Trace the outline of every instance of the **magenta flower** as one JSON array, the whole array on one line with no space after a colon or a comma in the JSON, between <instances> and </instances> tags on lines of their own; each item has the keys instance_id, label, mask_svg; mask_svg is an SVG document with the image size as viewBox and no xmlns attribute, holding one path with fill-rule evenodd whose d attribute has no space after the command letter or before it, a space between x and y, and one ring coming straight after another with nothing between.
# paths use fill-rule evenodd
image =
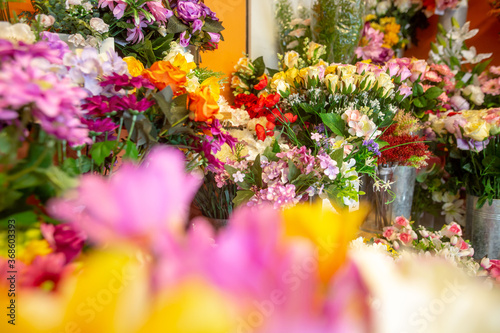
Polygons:
<instances>
[{"instance_id":1,"label":"magenta flower","mask_svg":"<svg viewBox=\"0 0 500 333\"><path fill-rule=\"evenodd\" d=\"M65 224L54 225L50 224L41 224L40 228L43 236L50 246L55 252L64 254L66 259L67 264L80 254L87 236L74 225L65 223Z\"/></svg>"},{"instance_id":2,"label":"magenta flower","mask_svg":"<svg viewBox=\"0 0 500 333\"><path fill-rule=\"evenodd\" d=\"M108 132L112 132L118 128L119 126L113 122L110 118L96 119L88 119L82 118L81 121L83 124L87 126L89 131L92 132L96 133L98 135ZM89 134L92 135L92 133Z\"/></svg>"},{"instance_id":3,"label":"magenta flower","mask_svg":"<svg viewBox=\"0 0 500 333\"><path fill-rule=\"evenodd\" d=\"M142 99L138 101L136 96L137 95L133 94L126 95L128 96L118 98L117 101L117 107L121 109L122 110L130 110L135 111L140 113L145 111L153 105L155 104L154 101L150 101L145 98Z\"/></svg>"},{"instance_id":4,"label":"magenta flower","mask_svg":"<svg viewBox=\"0 0 500 333\"><path fill-rule=\"evenodd\" d=\"M203 22L199 19L197 19L193 22L192 27L192 32L193 34L198 31L201 31L203 24Z\"/></svg>"},{"instance_id":5,"label":"magenta flower","mask_svg":"<svg viewBox=\"0 0 500 333\"><path fill-rule=\"evenodd\" d=\"M188 47L190 42L191 36L187 31L183 31L180 36L180 40L179 44L183 47ZM187 38L186 36L187 34Z\"/></svg>"},{"instance_id":6,"label":"magenta flower","mask_svg":"<svg viewBox=\"0 0 500 333\"><path fill-rule=\"evenodd\" d=\"M138 89L143 87L151 89L154 89L154 85L150 81L146 79L141 76L135 77L131 77L125 73L121 75L117 73L113 73L112 75L105 76L100 83L101 87L105 87L109 85L114 85L114 91L117 92L123 88L126 89L130 89L134 88Z\"/></svg>"},{"instance_id":7,"label":"magenta flower","mask_svg":"<svg viewBox=\"0 0 500 333\"><path fill-rule=\"evenodd\" d=\"M64 273L68 271L69 268L66 264L66 256L62 253L51 253L45 256L37 256L29 266L25 266L23 270L20 273L19 285L29 288L39 287L43 284L50 281L54 284L54 288L57 289L58 284Z\"/></svg>"},{"instance_id":8,"label":"magenta flower","mask_svg":"<svg viewBox=\"0 0 500 333\"><path fill-rule=\"evenodd\" d=\"M200 184L200 179L190 174L186 174L183 154L179 151L172 148L158 147L151 152L142 165L135 165L131 163L126 163L114 174L108 178L92 175L83 176L74 196L70 196L66 199L56 199L49 203L48 209L53 216L67 222L76 223L82 230L86 232L91 240L101 243L121 239L126 239L149 243L154 242L164 235L170 234L173 229L178 230L183 227L189 212L189 206Z\"/></svg>"},{"instance_id":9,"label":"magenta flower","mask_svg":"<svg viewBox=\"0 0 500 333\"><path fill-rule=\"evenodd\" d=\"M102 95L98 95L94 96L85 99L86 103L82 104L82 109L87 111L87 114L90 115L102 117L117 110L117 102L121 99L117 95L110 98Z\"/></svg>"}]
</instances>

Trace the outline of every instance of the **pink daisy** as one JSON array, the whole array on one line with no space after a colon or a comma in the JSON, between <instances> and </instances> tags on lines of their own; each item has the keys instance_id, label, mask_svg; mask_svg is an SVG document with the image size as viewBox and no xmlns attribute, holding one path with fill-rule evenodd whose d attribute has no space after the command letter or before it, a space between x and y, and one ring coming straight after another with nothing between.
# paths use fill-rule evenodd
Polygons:
<instances>
[{"instance_id":1,"label":"pink daisy","mask_svg":"<svg viewBox=\"0 0 500 333\"><path fill-rule=\"evenodd\" d=\"M484 83L481 87L483 93L495 96L500 95L500 79L498 78L496 79L492 79Z\"/></svg>"}]
</instances>

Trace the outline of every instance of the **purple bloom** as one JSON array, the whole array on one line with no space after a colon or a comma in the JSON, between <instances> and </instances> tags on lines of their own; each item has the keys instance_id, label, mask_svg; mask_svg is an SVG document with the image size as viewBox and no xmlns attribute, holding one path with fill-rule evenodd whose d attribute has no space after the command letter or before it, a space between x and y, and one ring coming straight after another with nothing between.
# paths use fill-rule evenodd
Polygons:
<instances>
[{"instance_id":1,"label":"purple bloom","mask_svg":"<svg viewBox=\"0 0 500 333\"><path fill-rule=\"evenodd\" d=\"M197 19L193 22L192 28L192 32L193 34L198 31L201 31L203 24L203 22L201 20Z\"/></svg>"},{"instance_id":2,"label":"purple bloom","mask_svg":"<svg viewBox=\"0 0 500 333\"><path fill-rule=\"evenodd\" d=\"M135 28L131 29L127 28L127 36L126 41L133 43L131 44L136 44L142 42L144 39L144 35L142 29L147 27L147 22L145 21L143 16L139 16L139 21L134 20L134 22ZM130 20L129 23L131 23Z\"/></svg>"},{"instance_id":3,"label":"purple bloom","mask_svg":"<svg viewBox=\"0 0 500 333\"><path fill-rule=\"evenodd\" d=\"M99 7L102 8L108 7L112 11L115 18L118 19L122 18L124 14L127 7L127 3L125 1L121 0L99 0Z\"/></svg>"},{"instance_id":4,"label":"purple bloom","mask_svg":"<svg viewBox=\"0 0 500 333\"><path fill-rule=\"evenodd\" d=\"M368 150L369 151L373 152L375 156L380 156L381 154L379 150L379 144L374 141L373 139L371 139L363 141L363 146L366 146Z\"/></svg>"},{"instance_id":5,"label":"purple bloom","mask_svg":"<svg viewBox=\"0 0 500 333\"><path fill-rule=\"evenodd\" d=\"M103 81L99 83L103 87L110 85L114 85L114 91L117 92L123 88L126 89L130 89L134 88L138 89L144 87L151 89L154 89L154 85L152 84L146 79L140 76L136 77L131 77L126 74L120 74L114 73L111 75L105 76Z\"/></svg>"},{"instance_id":6,"label":"purple bloom","mask_svg":"<svg viewBox=\"0 0 500 333\"><path fill-rule=\"evenodd\" d=\"M406 98L412 94L412 88L403 83L399 88L398 91L398 93Z\"/></svg>"},{"instance_id":7,"label":"purple bloom","mask_svg":"<svg viewBox=\"0 0 500 333\"><path fill-rule=\"evenodd\" d=\"M469 150L473 151L478 152L482 151L489 143L489 139L487 139L483 141L478 141L471 139L457 139L457 147L462 150Z\"/></svg>"},{"instance_id":8,"label":"purple bloom","mask_svg":"<svg viewBox=\"0 0 500 333\"><path fill-rule=\"evenodd\" d=\"M179 18L186 22L192 22L199 18L203 14L202 7L197 3L195 3L187 1L179 1L177 5L176 11L177 11Z\"/></svg>"},{"instance_id":9,"label":"purple bloom","mask_svg":"<svg viewBox=\"0 0 500 333\"><path fill-rule=\"evenodd\" d=\"M145 111L153 105L154 105L154 101L150 101L145 98L142 99L138 101L136 96L135 94L131 94L124 97L119 98L117 101L117 105L120 109L125 110L130 110L138 112L143 112Z\"/></svg>"},{"instance_id":10,"label":"purple bloom","mask_svg":"<svg viewBox=\"0 0 500 333\"><path fill-rule=\"evenodd\" d=\"M68 263L80 254L86 239L86 234L77 228L76 225L64 223L59 225L45 224L41 224L40 229L43 236L55 253L62 253L66 258L66 263Z\"/></svg>"},{"instance_id":11,"label":"purple bloom","mask_svg":"<svg viewBox=\"0 0 500 333\"><path fill-rule=\"evenodd\" d=\"M188 47L190 41L191 35L185 31L181 33L180 38L180 42L179 44L183 47ZM187 38L186 36L187 34Z\"/></svg>"},{"instance_id":12,"label":"purple bloom","mask_svg":"<svg viewBox=\"0 0 500 333\"><path fill-rule=\"evenodd\" d=\"M56 33L52 33L47 31L44 31L40 33L41 40L47 42L48 47L53 50L57 50L59 54L59 58L63 58L64 54L70 51L68 46L65 42L61 41L59 37Z\"/></svg>"}]
</instances>

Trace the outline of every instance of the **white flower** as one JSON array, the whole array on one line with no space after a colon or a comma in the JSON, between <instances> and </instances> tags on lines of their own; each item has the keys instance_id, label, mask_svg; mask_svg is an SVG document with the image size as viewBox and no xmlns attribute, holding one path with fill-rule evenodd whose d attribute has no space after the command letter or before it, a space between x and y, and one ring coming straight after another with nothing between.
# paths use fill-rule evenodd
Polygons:
<instances>
[{"instance_id":1,"label":"white flower","mask_svg":"<svg viewBox=\"0 0 500 333\"><path fill-rule=\"evenodd\" d=\"M478 105L478 106L483 104L484 102L484 94L479 86L472 85L468 85L470 86L465 87L462 92L464 96L467 96L474 104Z\"/></svg>"},{"instance_id":2,"label":"white flower","mask_svg":"<svg viewBox=\"0 0 500 333\"><path fill-rule=\"evenodd\" d=\"M87 11L92 11L93 7L93 5L89 2L85 2L87 3L82 4L83 8Z\"/></svg>"},{"instance_id":3,"label":"white flower","mask_svg":"<svg viewBox=\"0 0 500 333\"><path fill-rule=\"evenodd\" d=\"M391 6L391 2L389 1L382 1L378 3L376 7L376 12L378 15L382 15L386 14L388 10Z\"/></svg>"},{"instance_id":4,"label":"white flower","mask_svg":"<svg viewBox=\"0 0 500 333\"><path fill-rule=\"evenodd\" d=\"M403 13L407 13L408 11L412 6L412 1L410 0L395 0L394 2L399 11Z\"/></svg>"},{"instance_id":5,"label":"white flower","mask_svg":"<svg viewBox=\"0 0 500 333\"><path fill-rule=\"evenodd\" d=\"M90 21L89 23L92 29L93 29L99 33L105 33L109 31L109 25L105 23L102 19L94 17L95 18L90 19Z\"/></svg>"},{"instance_id":6,"label":"white flower","mask_svg":"<svg viewBox=\"0 0 500 333\"><path fill-rule=\"evenodd\" d=\"M288 68L298 67L298 62L300 55L295 51L290 51L286 53L284 57L284 65Z\"/></svg>"},{"instance_id":7,"label":"white flower","mask_svg":"<svg viewBox=\"0 0 500 333\"><path fill-rule=\"evenodd\" d=\"M466 61L462 63L467 63L476 64L486 59L491 57L493 53L487 53L477 54L477 52L474 46L473 46L468 49L470 50L463 50L461 53L465 60Z\"/></svg>"},{"instance_id":8,"label":"white flower","mask_svg":"<svg viewBox=\"0 0 500 333\"><path fill-rule=\"evenodd\" d=\"M432 200L436 202L443 202L443 192L439 191L435 191L433 192L432 193Z\"/></svg>"},{"instance_id":9,"label":"white flower","mask_svg":"<svg viewBox=\"0 0 500 333\"><path fill-rule=\"evenodd\" d=\"M454 221L460 223L458 224L463 224L465 211L462 207L463 207L464 200L457 200L451 203L446 203L442 206L443 212L440 214L445 215L445 219L447 223L450 223Z\"/></svg>"},{"instance_id":10,"label":"white flower","mask_svg":"<svg viewBox=\"0 0 500 333\"><path fill-rule=\"evenodd\" d=\"M243 182L245 175L240 172L242 171L237 171L233 176L234 181L237 182Z\"/></svg>"},{"instance_id":11,"label":"white flower","mask_svg":"<svg viewBox=\"0 0 500 333\"><path fill-rule=\"evenodd\" d=\"M100 42L96 37L89 35L86 40L86 45L87 45L91 46L95 48L99 46Z\"/></svg>"},{"instance_id":12,"label":"white flower","mask_svg":"<svg viewBox=\"0 0 500 333\"><path fill-rule=\"evenodd\" d=\"M81 5L82 0L68 0L66 1L68 5Z\"/></svg>"},{"instance_id":13,"label":"white flower","mask_svg":"<svg viewBox=\"0 0 500 333\"><path fill-rule=\"evenodd\" d=\"M68 42L72 43L75 47L82 46L86 46L86 42L82 35L78 33L76 34L70 35L68 38Z\"/></svg>"},{"instance_id":14,"label":"white flower","mask_svg":"<svg viewBox=\"0 0 500 333\"><path fill-rule=\"evenodd\" d=\"M0 22L0 39L6 39L12 42L17 42L21 41L28 44L32 44L37 40L29 25L22 23L11 24L8 22Z\"/></svg>"},{"instance_id":15,"label":"white flower","mask_svg":"<svg viewBox=\"0 0 500 333\"><path fill-rule=\"evenodd\" d=\"M177 43L173 41L170 45L170 49L168 54L164 57L163 61L172 61L179 54L180 54L185 58L188 63L193 62L194 62L194 57L191 53L187 51L181 46Z\"/></svg>"},{"instance_id":16,"label":"white flower","mask_svg":"<svg viewBox=\"0 0 500 333\"><path fill-rule=\"evenodd\" d=\"M158 33L163 37L165 37L167 33L165 26L160 26L159 30L158 28Z\"/></svg>"}]
</instances>

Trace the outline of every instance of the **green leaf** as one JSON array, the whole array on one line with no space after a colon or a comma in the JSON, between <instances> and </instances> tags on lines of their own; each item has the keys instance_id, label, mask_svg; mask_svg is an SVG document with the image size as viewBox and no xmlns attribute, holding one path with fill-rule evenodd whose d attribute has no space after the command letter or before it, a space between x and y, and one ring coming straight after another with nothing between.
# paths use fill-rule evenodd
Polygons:
<instances>
[{"instance_id":1,"label":"green leaf","mask_svg":"<svg viewBox=\"0 0 500 333\"><path fill-rule=\"evenodd\" d=\"M246 202L251 199L254 195L254 192L249 190L239 190L241 191L237 191L236 197L234 198L232 202L236 205L234 206L238 206Z\"/></svg>"},{"instance_id":2,"label":"green leaf","mask_svg":"<svg viewBox=\"0 0 500 333\"><path fill-rule=\"evenodd\" d=\"M299 169L297 168L293 162L294 161L289 160L288 165L289 172L288 173L288 178L289 182L292 182L294 180L301 174Z\"/></svg>"},{"instance_id":3,"label":"green leaf","mask_svg":"<svg viewBox=\"0 0 500 333\"><path fill-rule=\"evenodd\" d=\"M330 156L332 159L333 160L337 162L337 166L340 168L342 166L343 160L344 150L345 149L341 148L333 151Z\"/></svg>"},{"instance_id":4,"label":"green leaf","mask_svg":"<svg viewBox=\"0 0 500 333\"><path fill-rule=\"evenodd\" d=\"M133 23L129 23L122 21L116 21L116 26L121 28L124 29L134 29L135 27Z\"/></svg>"},{"instance_id":5,"label":"green leaf","mask_svg":"<svg viewBox=\"0 0 500 333\"><path fill-rule=\"evenodd\" d=\"M383 148L384 147L389 145L389 143L385 141L381 140L377 140L379 139L375 140L375 142L379 145L379 149Z\"/></svg>"},{"instance_id":6,"label":"green leaf","mask_svg":"<svg viewBox=\"0 0 500 333\"><path fill-rule=\"evenodd\" d=\"M40 173L43 173L52 185L56 187L56 191L59 190L59 194L71 188L76 187L78 183L77 179L72 177L63 171L63 170L56 166L52 166L47 169L42 169L36 170Z\"/></svg>"},{"instance_id":7,"label":"green leaf","mask_svg":"<svg viewBox=\"0 0 500 333\"><path fill-rule=\"evenodd\" d=\"M216 21L206 18L205 21L203 28L204 31L214 33L219 33L225 29L223 26L221 21Z\"/></svg>"},{"instance_id":8,"label":"green leaf","mask_svg":"<svg viewBox=\"0 0 500 333\"><path fill-rule=\"evenodd\" d=\"M452 70L455 67L460 67L460 62L455 56L451 56L453 57L450 57L450 63Z\"/></svg>"},{"instance_id":9,"label":"green leaf","mask_svg":"<svg viewBox=\"0 0 500 333\"><path fill-rule=\"evenodd\" d=\"M254 69L254 75L257 77L259 77L263 75L266 69L264 61L262 56L260 57L259 57L253 61Z\"/></svg>"},{"instance_id":10,"label":"green leaf","mask_svg":"<svg viewBox=\"0 0 500 333\"><path fill-rule=\"evenodd\" d=\"M134 161L138 160L138 151L135 143L131 141L127 141L126 144L125 151L125 155L124 153L123 158L134 160Z\"/></svg>"},{"instance_id":11,"label":"green leaf","mask_svg":"<svg viewBox=\"0 0 500 333\"><path fill-rule=\"evenodd\" d=\"M168 23L166 31L169 34L177 34L186 31L188 28L189 27L184 24L174 15L168 21Z\"/></svg>"},{"instance_id":12,"label":"green leaf","mask_svg":"<svg viewBox=\"0 0 500 333\"><path fill-rule=\"evenodd\" d=\"M229 173L230 176L234 175L238 170L235 168L227 164L224 165L225 170Z\"/></svg>"},{"instance_id":13,"label":"green leaf","mask_svg":"<svg viewBox=\"0 0 500 333\"><path fill-rule=\"evenodd\" d=\"M32 211L25 211L21 212L18 212L0 220L0 225L4 226L8 225L8 221L11 220L15 220L15 223L16 227L23 226L30 226L38 222L38 216Z\"/></svg>"},{"instance_id":14,"label":"green leaf","mask_svg":"<svg viewBox=\"0 0 500 333\"><path fill-rule=\"evenodd\" d=\"M416 107L421 108L422 108L427 104L425 103L426 104L423 103L421 98L418 98L414 100L413 103Z\"/></svg>"},{"instance_id":15,"label":"green leaf","mask_svg":"<svg viewBox=\"0 0 500 333\"><path fill-rule=\"evenodd\" d=\"M71 158L67 158L63 163L62 168L64 171L70 175L71 175L75 176L80 174L79 168L78 168L76 159Z\"/></svg>"},{"instance_id":16,"label":"green leaf","mask_svg":"<svg viewBox=\"0 0 500 333\"><path fill-rule=\"evenodd\" d=\"M435 99L443 93L443 91L441 88L437 87L431 87L424 94L427 99Z\"/></svg>"},{"instance_id":17,"label":"green leaf","mask_svg":"<svg viewBox=\"0 0 500 333\"><path fill-rule=\"evenodd\" d=\"M98 142L93 144L90 153L92 157L92 158L97 165L101 165L104 162L105 158L109 156L116 145L116 141L105 141L103 142Z\"/></svg>"},{"instance_id":18,"label":"green leaf","mask_svg":"<svg viewBox=\"0 0 500 333\"><path fill-rule=\"evenodd\" d=\"M260 188L262 187L262 169L260 159L260 153L255 159L250 169L254 177L256 185Z\"/></svg>"},{"instance_id":19,"label":"green leaf","mask_svg":"<svg viewBox=\"0 0 500 333\"><path fill-rule=\"evenodd\" d=\"M331 131L337 135L341 136L345 136L345 122L341 117L341 116L335 113L324 113L319 115L323 122Z\"/></svg>"}]
</instances>

